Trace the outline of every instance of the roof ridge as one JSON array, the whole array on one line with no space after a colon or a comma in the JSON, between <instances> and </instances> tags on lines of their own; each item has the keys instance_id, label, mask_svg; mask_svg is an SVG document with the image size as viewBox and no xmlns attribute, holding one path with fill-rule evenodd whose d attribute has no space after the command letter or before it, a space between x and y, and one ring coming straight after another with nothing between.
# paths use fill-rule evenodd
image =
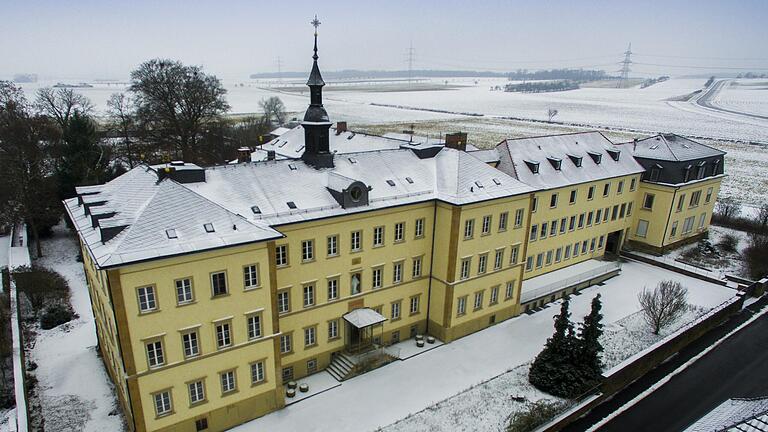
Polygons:
<instances>
[{"instance_id":1,"label":"roof ridge","mask_svg":"<svg viewBox=\"0 0 768 432\"><path fill-rule=\"evenodd\" d=\"M529 136L525 137L510 138L506 138L501 142L508 141L513 141L527 139L543 138L552 137L572 135L583 135L597 133L602 135L602 131L596 129L594 130L574 132L561 133L557 134L549 134Z\"/></svg>"}]
</instances>

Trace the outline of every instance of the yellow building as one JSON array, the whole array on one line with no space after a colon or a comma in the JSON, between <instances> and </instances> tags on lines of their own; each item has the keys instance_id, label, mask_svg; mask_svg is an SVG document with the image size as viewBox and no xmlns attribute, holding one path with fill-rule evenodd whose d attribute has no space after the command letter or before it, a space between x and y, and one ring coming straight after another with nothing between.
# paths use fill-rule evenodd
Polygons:
<instances>
[{"instance_id":1,"label":"yellow building","mask_svg":"<svg viewBox=\"0 0 768 432\"><path fill-rule=\"evenodd\" d=\"M77 188L78 197L64 202L79 235L101 353L132 431L221 431L285 406L285 383L325 369L340 381L355 371L349 357L375 352L383 363L398 353L388 348L417 335L432 335L446 343L519 314L524 283L620 249L625 238L655 246L656 219L684 194L684 202L704 187L700 206L681 210L671 223L710 208L718 192L719 176L685 185L670 185L651 178L627 147L614 145L599 133L572 134L505 141L492 150L480 150L466 143L466 134L452 134L442 143L402 136L380 137L350 132L342 122L333 127L322 104L323 81L315 58L309 81L311 103L300 126L283 133L252 155L252 162L205 168L182 162L136 168L106 184ZM650 192L658 196L649 210L638 208ZM637 236L637 224L650 219L645 236ZM690 233L679 228L672 239Z\"/></svg>"}]
</instances>

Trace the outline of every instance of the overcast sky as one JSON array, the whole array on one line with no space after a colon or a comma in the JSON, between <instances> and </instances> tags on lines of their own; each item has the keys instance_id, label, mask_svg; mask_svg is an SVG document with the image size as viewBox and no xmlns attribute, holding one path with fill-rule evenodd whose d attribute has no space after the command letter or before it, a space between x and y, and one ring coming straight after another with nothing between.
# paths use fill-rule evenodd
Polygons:
<instances>
[{"instance_id":1,"label":"overcast sky","mask_svg":"<svg viewBox=\"0 0 768 432\"><path fill-rule=\"evenodd\" d=\"M518 68L585 67L615 71L629 41L632 45L635 75L706 73L709 66L768 70L768 1L539 1L362 1L350 2L320 1L147 1L82 1L0 0L0 77L27 71L51 78L124 78L142 61L156 57L166 57L204 66L205 70L226 79L245 79L250 73L276 71L279 56L283 71L305 71L311 66L312 28L309 23L316 12L322 24L319 31L320 64L323 70L354 69L406 69L409 43L415 48L414 68L433 69L513 70Z\"/></svg>"}]
</instances>

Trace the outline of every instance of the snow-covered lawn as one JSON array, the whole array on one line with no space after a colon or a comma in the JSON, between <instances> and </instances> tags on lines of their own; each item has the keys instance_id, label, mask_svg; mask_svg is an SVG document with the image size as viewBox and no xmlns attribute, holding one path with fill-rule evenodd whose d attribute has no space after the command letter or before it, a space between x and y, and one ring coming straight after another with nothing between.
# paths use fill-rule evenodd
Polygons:
<instances>
[{"instance_id":1,"label":"snow-covered lawn","mask_svg":"<svg viewBox=\"0 0 768 432\"><path fill-rule=\"evenodd\" d=\"M434 405L470 388L512 370L513 374L503 378L499 383L521 382L519 366L531 362L552 332L552 319L559 309L555 305L533 315L522 315L402 362L397 362L344 382L341 386L233 429L239 432L262 431L324 431L367 431L388 425ZM603 286L595 286L584 290L582 295L573 297L571 305L572 319L578 323L588 311L592 296L601 292L604 306L604 322L612 323L638 312L637 294L646 286L653 287L661 280L670 279L679 281L689 289L689 300L692 305L708 310L736 294L733 290L641 263L631 261L624 264L621 275L606 281ZM457 403L457 410L466 409L466 413L479 412L475 402L487 389L479 385L466 403ZM504 423L504 419L495 418L478 427L467 425L465 430L485 430ZM443 413L438 415L439 421L451 422L445 418L454 412L452 402L446 401L444 405L447 409L429 408ZM427 423L421 428L403 430L442 430L443 423ZM536 398L537 394L521 385L519 393L525 397ZM511 406L510 401L487 402L498 405L500 412ZM519 391L515 389L498 396L504 398ZM460 430L465 426L455 425L453 430Z\"/></svg>"},{"instance_id":2,"label":"snow-covered lawn","mask_svg":"<svg viewBox=\"0 0 768 432\"><path fill-rule=\"evenodd\" d=\"M38 379L38 392L47 431L120 431L124 429L113 388L103 365L97 354L94 320L82 266L76 259L78 252L76 240L62 223L54 228L54 236L43 243L44 256L35 263L56 271L65 277L71 289L71 302L78 319L50 330L37 330L36 343L28 358L39 366L33 373Z\"/></svg>"}]
</instances>

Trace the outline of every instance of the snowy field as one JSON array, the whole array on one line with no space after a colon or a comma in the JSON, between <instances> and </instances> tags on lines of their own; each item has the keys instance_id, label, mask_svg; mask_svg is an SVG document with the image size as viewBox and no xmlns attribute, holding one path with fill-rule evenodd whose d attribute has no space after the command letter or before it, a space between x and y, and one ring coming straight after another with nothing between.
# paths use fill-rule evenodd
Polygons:
<instances>
[{"instance_id":1,"label":"snowy field","mask_svg":"<svg viewBox=\"0 0 768 432\"><path fill-rule=\"evenodd\" d=\"M343 382L341 386L233 429L238 432L262 431L324 431L366 431L389 425L486 381L531 361L540 350L552 331L552 318L558 311L558 307L549 307L539 313L517 317L402 362L396 362L371 372ZM595 286L583 291L583 295L573 297L571 305L572 319L577 323L588 312L590 301L597 292L601 293L604 304L604 322L612 323L638 312L637 294L644 286L653 287L661 280L668 279L678 280L689 289L690 304L708 310L736 294L732 290L641 263L627 261L624 265L621 275L607 281L604 286ZM483 427L501 423L496 419L481 423L479 428L468 426L467 430L487 430ZM438 423L425 423L424 428L411 430L443 430ZM521 388L520 393L526 397L538 397L529 389ZM505 379L520 382L519 378L512 376ZM344 415L339 415L339 407L343 407ZM441 416L440 421L450 421Z\"/></svg>"},{"instance_id":2,"label":"snowy field","mask_svg":"<svg viewBox=\"0 0 768 432\"><path fill-rule=\"evenodd\" d=\"M741 79L732 81L719 93L713 102L716 105L727 109L759 115L768 116L768 80L764 79Z\"/></svg>"},{"instance_id":3,"label":"snowy field","mask_svg":"<svg viewBox=\"0 0 768 432\"><path fill-rule=\"evenodd\" d=\"M38 380L38 393L42 407L46 431L123 431L122 416L119 411L115 394L102 362L98 356L94 320L82 265L76 258L78 253L77 242L61 222L54 230L54 237L42 243L45 256L35 262L65 276L71 290L71 301L75 312L80 318L50 330L37 329L36 343L28 359L37 363L38 367L33 373Z\"/></svg>"}]
</instances>

